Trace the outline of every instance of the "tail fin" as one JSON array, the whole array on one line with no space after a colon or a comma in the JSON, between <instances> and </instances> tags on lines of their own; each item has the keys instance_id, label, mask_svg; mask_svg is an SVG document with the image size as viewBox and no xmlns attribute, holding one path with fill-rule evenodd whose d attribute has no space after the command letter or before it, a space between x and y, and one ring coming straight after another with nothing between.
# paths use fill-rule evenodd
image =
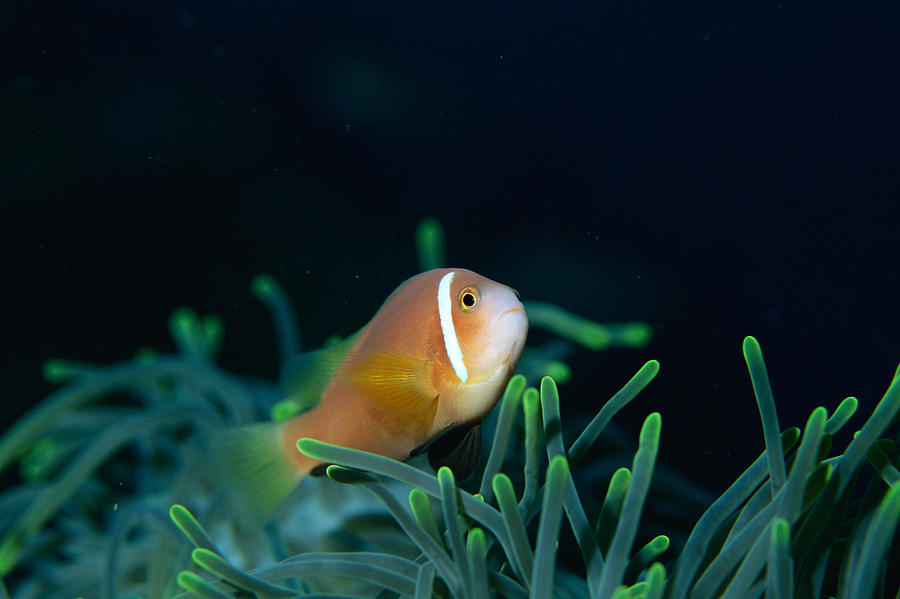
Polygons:
<instances>
[{"instance_id":1,"label":"tail fin","mask_svg":"<svg viewBox=\"0 0 900 599\"><path fill-rule=\"evenodd\" d=\"M208 458L212 463L211 470L229 499L240 512L247 512L256 519L265 520L271 518L287 496L299 483L304 476L292 467L281 446L281 429L285 423L277 422L266 422L240 427L226 428L216 432L209 439Z\"/></svg>"}]
</instances>

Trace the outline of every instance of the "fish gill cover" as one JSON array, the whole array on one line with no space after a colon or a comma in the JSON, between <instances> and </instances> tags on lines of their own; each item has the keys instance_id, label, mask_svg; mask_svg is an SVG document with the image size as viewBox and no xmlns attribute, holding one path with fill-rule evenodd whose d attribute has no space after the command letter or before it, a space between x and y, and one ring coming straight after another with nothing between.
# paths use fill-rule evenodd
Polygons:
<instances>
[{"instance_id":1,"label":"fish gill cover","mask_svg":"<svg viewBox=\"0 0 900 599\"><path fill-rule=\"evenodd\" d=\"M824 398L829 406L814 408L803 428L781 428L760 345L753 336L743 339L743 352L761 418L765 449L718 498L708 496L681 473L659 462L662 414L650 412L643 421L634 450L613 419L651 383L661 367L654 359L621 376L622 388L605 402L587 424L570 425L564 417L569 401L563 386L572 373L566 361L577 349L641 348L651 340L650 328L642 322L600 326L547 303L526 303L532 325L550 334L546 344L529 346L489 421L490 443L474 477L460 482L447 467L434 471L420 458L407 463L302 438L297 449L329 464L326 477L305 480L273 519L263 523L234 512L222 490L205 476L200 442L206 430L266 418L285 419L304 407L283 401L278 382L233 375L215 364L223 339L223 320L182 308L173 313L169 327L179 352L170 356L143 349L136 358L106 367L58 359L47 361L43 375L61 386L5 433L0 444L0 469L19 468L22 483L0 493L0 568L3 596L135 598L442 597L742 598L749 597L891 597L897 592L895 539L900 513L897 437L887 438L900 413L900 375L885 372L886 392L871 414L855 417L857 399ZM290 302L274 277L262 275L253 280L253 292L272 311L282 362L298 352L301 345ZM443 230L435 220L422 221L415 237L422 270L444 263ZM858 429L846 446L835 447L834 435L852 421Z\"/></svg>"}]
</instances>

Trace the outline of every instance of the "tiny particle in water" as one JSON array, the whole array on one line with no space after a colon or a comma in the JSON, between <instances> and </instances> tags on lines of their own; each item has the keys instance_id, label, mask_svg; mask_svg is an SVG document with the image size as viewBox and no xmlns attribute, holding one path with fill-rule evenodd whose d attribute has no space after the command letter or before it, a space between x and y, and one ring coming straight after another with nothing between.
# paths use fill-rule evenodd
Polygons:
<instances>
[{"instance_id":1,"label":"tiny particle in water","mask_svg":"<svg viewBox=\"0 0 900 599\"><path fill-rule=\"evenodd\" d=\"M224 46L218 45L213 50L213 54L217 57L221 57L225 56L226 52Z\"/></svg>"},{"instance_id":2,"label":"tiny particle in water","mask_svg":"<svg viewBox=\"0 0 900 599\"><path fill-rule=\"evenodd\" d=\"M345 132L350 133L351 131L351 126L348 122L348 124L345 124Z\"/></svg>"},{"instance_id":3,"label":"tiny particle in water","mask_svg":"<svg viewBox=\"0 0 900 599\"><path fill-rule=\"evenodd\" d=\"M196 17L192 14L190 10L184 10L180 12L178 20L180 25L185 28L191 28L195 25L197 21Z\"/></svg>"}]
</instances>

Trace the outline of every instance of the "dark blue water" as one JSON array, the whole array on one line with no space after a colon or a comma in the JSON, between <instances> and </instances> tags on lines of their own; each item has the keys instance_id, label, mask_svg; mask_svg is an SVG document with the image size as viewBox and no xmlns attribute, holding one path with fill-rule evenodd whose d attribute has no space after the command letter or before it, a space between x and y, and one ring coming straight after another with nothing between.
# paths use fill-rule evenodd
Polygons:
<instances>
[{"instance_id":1,"label":"dark blue water","mask_svg":"<svg viewBox=\"0 0 900 599\"><path fill-rule=\"evenodd\" d=\"M739 346L744 335L757 335L765 353L784 425L802 425L811 409L856 394L867 416L900 361L897 295L900 133L896 12L887 5L760 3L581 2L572 4L372 2L164 2L4 3L0 6L0 173L4 269L3 374L6 422L51 389L38 378L41 361L54 355L109 363L129 356L142 344L170 350L166 318L180 304L223 315L226 325L225 367L240 373L275 376L277 361L272 327L249 293L249 280L260 271L276 274L295 298L304 337L311 345L362 326L396 284L417 271L412 230L422 217L437 216L447 229L449 261L517 287L525 299L549 300L598 321L647 320L657 333L648 349L576 356L574 380L563 389L563 413L592 412L649 357L663 363L659 378L619 421L634 433L650 410L663 412L663 459L720 490L763 448L762 433Z\"/></svg>"}]
</instances>

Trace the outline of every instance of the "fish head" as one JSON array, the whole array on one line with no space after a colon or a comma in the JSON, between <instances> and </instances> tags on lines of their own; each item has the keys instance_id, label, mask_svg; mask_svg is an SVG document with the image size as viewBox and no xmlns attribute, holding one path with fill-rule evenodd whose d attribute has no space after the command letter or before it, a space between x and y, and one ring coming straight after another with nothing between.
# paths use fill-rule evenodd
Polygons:
<instances>
[{"instance_id":1,"label":"fish head","mask_svg":"<svg viewBox=\"0 0 900 599\"><path fill-rule=\"evenodd\" d=\"M528 330L528 318L517 292L510 287L464 269L448 270L442 279L442 288L439 292L439 302L443 302L442 313L450 312L451 318L442 317L442 329L446 352L453 369L449 376L456 382L453 421L462 422L480 419L492 408L514 370L523 350ZM451 319L453 326L446 326Z\"/></svg>"}]
</instances>

